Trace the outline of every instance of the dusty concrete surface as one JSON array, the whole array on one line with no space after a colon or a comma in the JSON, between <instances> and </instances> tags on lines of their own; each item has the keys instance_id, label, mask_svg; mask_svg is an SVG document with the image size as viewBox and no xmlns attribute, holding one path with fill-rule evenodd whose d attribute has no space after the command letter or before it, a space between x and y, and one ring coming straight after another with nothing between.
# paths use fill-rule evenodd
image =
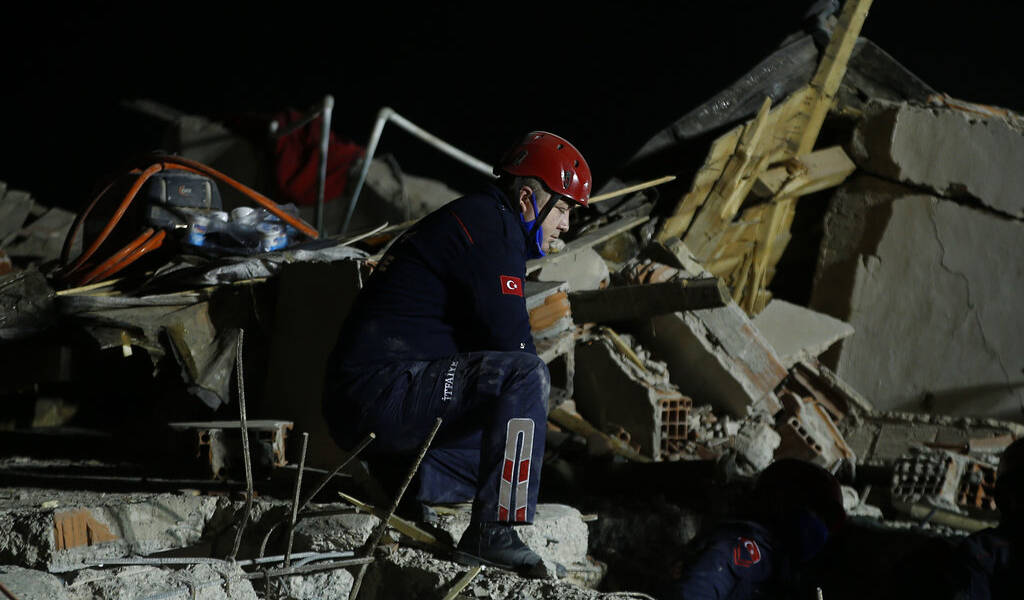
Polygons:
<instances>
[{"instance_id":1,"label":"dusty concrete surface","mask_svg":"<svg viewBox=\"0 0 1024 600\"><path fill-rule=\"evenodd\" d=\"M196 600L254 600L258 597L250 581L244 578L240 568L224 565L202 564L175 569L146 566L129 566L103 570L91 569L77 572L67 581L66 592L69 600L143 600L161 598L192 598Z\"/></svg>"},{"instance_id":2,"label":"dusty concrete surface","mask_svg":"<svg viewBox=\"0 0 1024 600\"><path fill-rule=\"evenodd\" d=\"M853 325L857 333L843 342L827 357L835 372L882 410L927 410L941 413L1020 419L1024 405L1024 362L1024 319L1019 310L1019 292L1024 286L1020 257L1024 255L1024 223L937 197L916 194L899 186L863 179L859 183L838 193L826 217L825 232L811 306Z\"/></svg>"},{"instance_id":3,"label":"dusty concrete surface","mask_svg":"<svg viewBox=\"0 0 1024 600\"><path fill-rule=\"evenodd\" d=\"M926 188L940 196L974 198L993 210L1018 218L1024 217L1024 196L1019 192L1024 186L1024 172L1019 168L1024 160L1024 130L1009 120L943 107L928 107L877 101L866 106L867 116L856 129L852 143L853 157L861 168L886 178Z\"/></svg>"},{"instance_id":4,"label":"dusty concrete surface","mask_svg":"<svg viewBox=\"0 0 1024 600\"><path fill-rule=\"evenodd\" d=\"M554 259L542 267L538 275L538 281L567 281L571 291L594 290L608 286L610 278L609 268L603 258L592 247L575 252L568 253L564 256L551 255Z\"/></svg>"},{"instance_id":5,"label":"dusty concrete surface","mask_svg":"<svg viewBox=\"0 0 1024 600\"><path fill-rule=\"evenodd\" d=\"M223 500L213 497L182 494L109 494L80 492L76 493L40 489L15 491L6 488L0 506L0 560L28 567L62 571L92 560L139 555L188 546L198 541L208 523Z\"/></svg>"},{"instance_id":6,"label":"dusty concrete surface","mask_svg":"<svg viewBox=\"0 0 1024 600\"><path fill-rule=\"evenodd\" d=\"M768 341L776 352L782 365L788 370L800 361L819 356L835 343L854 334L854 328L848 324L824 314L778 299L774 299L752 320L753 324Z\"/></svg>"},{"instance_id":7,"label":"dusty concrete surface","mask_svg":"<svg viewBox=\"0 0 1024 600\"><path fill-rule=\"evenodd\" d=\"M400 548L372 564L363 583L364 592L368 598L441 598L470 568L436 558L425 552L409 548ZM499 569L484 569L463 592L463 597L491 600L538 600L542 599L589 600L599 598L615 598L615 594L606 595L562 581L525 579Z\"/></svg>"},{"instance_id":8,"label":"dusty concrete surface","mask_svg":"<svg viewBox=\"0 0 1024 600\"><path fill-rule=\"evenodd\" d=\"M42 571L9 565L0 565L0 581L16 598L25 599L70 600L71 597L66 590L63 580L56 576Z\"/></svg>"}]
</instances>

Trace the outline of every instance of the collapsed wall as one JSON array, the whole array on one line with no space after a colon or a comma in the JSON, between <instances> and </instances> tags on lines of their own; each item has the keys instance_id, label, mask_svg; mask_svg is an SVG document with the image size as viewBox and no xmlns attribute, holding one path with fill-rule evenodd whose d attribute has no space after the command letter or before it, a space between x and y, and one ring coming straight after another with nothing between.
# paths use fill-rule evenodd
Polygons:
<instances>
[{"instance_id":1,"label":"collapsed wall","mask_svg":"<svg viewBox=\"0 0 1024 600\"><path fill-rule=\"evenodd\" d=\"M1024 225L940 198L862 178L860 184L840 191L826 219L826 232L811 305L851 324L858 333L842 342L827 360L837 374L866 396L881 410L929 410L949 414L1019 418L1024 401L1019 359L1024 353L1024 319L1016 309L1016 293L1024 282L1024 273L1015 264L1024 253ZM833 236L845 231L856 243L838 248L829 246Z\"/></svg>"}]
</instances>

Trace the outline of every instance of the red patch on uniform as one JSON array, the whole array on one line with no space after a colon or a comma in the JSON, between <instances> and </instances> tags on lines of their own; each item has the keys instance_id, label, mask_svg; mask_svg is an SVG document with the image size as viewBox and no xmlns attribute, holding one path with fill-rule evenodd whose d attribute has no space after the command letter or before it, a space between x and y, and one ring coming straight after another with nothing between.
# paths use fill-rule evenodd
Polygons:
<instances>
[{"instance_id":1,"label":"red patch on uniform","mask_svg":"<svg viewBox=\"0 0 1024 600\"><path fill-rule=\"evenodd\" d=\"M515 522L526 522L526 508L524 507L516 510L515 517Z\"/></svg>"},{"instance_id":2,"label":"red patch on uniform","mask_svg":"<svg viewBox=\"0 0 1024 600\"><path fill-rule=\"evenodd\" d=\"M743 537L739 538L733 552L734 563L738 566L743 567L750 567L761 561L761 553L759 548L755 541Z\"/></svg>"},{"instance_id":3,"label":"red patch on uniform","mask_svg":"<svg viewBox=\"0 0 1024 600\"><path fill-rule=\"evenodd\" d=\"M518 482L521 483L526 481L529 479L529 475L530 459L520 461L519 477Z\"/></svg>"},{"instance_id":4,"label":"red patch on uniform","mask_svg":"<svg viewBox=\"0 0 1024 600\"><path fill-rule=\"evenodd\" d=\"M515 295L523 297L522 283L521 278L501 275L499 278L502 292L504 294Z\"/></svg>"},{"instance_id":5,"label":"red patch on uniform","mask_svg":"<svg viewBox=\"0 0 1024 600\"><path fill-rule=\"evenodd\" d=\"M513 460L505 459L503 467L502 479L508 482L511 482L514 468Z\"/></svg>"},{"instance_id":6,"label":"red patch on uniform","mask_svg":"<svg viewBox=\"0 0 1024 600\"><path fill-rule=\"evenodd\" d=\"M503 507L499 507L499 520L502 521L506 521L508 520L509 512L507 508Z\"/></svg>"}]
</instances>

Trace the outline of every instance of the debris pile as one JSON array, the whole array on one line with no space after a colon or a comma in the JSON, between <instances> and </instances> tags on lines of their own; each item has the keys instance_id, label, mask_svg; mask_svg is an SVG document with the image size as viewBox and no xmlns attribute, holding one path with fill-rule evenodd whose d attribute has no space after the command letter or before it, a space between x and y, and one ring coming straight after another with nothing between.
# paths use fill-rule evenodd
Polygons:
<instances>
[{"instance_id":1,"label":"debris pile","mask_svg":"<svg viewBox=\"0 0 1024 600\"><path fill-rule=\"evenodd\" d=\"M652 589L644 578L667 576L673 553L695 537L701 519L724 516L732 494L778 458L794 458L821 465L842 479L844 503L855 525L893 536L897 530L952 538L998 521L993 492L1000 451L1024 433L1019 365L1024 319L1016 309L1024 245L1020 163L1024 158L1024 118L1008 110L964 102L936 93L859 34L868 3L849 0L820 52L810 34L789 41L748 75L652 138L610 182L558 250L528 263L524 296L538 353L551 369L548 478L577 493L542 505L521 537L546 560L567 568L559 581L528 581L504 572L458 568L447 555L469 522L466 508L437 507L419 523L395 514L401 498L390 498L356 458L372 439L348 451L334 447L318 410L327 355L353 297L399 233L456 193L438 183L404 176L394 162L351 153L353 171L366 164L370 192L390 201L363 203L355 221L365 234L328 236L265 252L223 253L188 242L199 221L179 222L158 252L129 243L110 265L146 249L148 256L114 278L95 270L89 283L65 279L71 257L89 255L75 215L0 184L0 341L13 359L0 366L11 412L0 419L10 434L2 474L20 486L0 489L0 582L23 597L116 598L129 587L152 599L185 592L197 597L361 597L598 598L599 590ZM612 489L593 473L658 481L666 494L690 495L684 509L656 494L651 500L672 526L615 511ZM183 151L226 127L180 114L172 119ZM240 139L214 154L188 157L224 168L249 152ZM820 239L808 239L796 216L807 203L818 208ZM787 273L806 283L807 303L772 290ZM322 216L330 225L348 221L340 198ZM812 258L794 264L791 253L810 248ZM651 547L635 537L673 535ZM691 178L658 177L666 166Z\"/></svg>"}]
</instances>

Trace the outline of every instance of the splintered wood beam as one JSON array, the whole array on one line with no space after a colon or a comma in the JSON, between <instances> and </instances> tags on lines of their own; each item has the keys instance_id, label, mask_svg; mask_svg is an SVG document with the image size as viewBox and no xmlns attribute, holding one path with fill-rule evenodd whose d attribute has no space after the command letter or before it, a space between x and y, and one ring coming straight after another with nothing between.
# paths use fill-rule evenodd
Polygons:
<instances>
[{"instance_id":1,"label":"splintered wood beam","mask_svg":"<svg viewBox=\"0 0 1024 600\"><path fill-rule=\"evenodd\" d=\"M782 166L770 169L760 175L751 192L766 199L779 195L805 195L839 185L857 168L840 146L832 146L788 161Z\"/></svg>"},{"instance_id":2,"label":"splintered wood beam","mask_svg":"<svg viewBox=\"0 0 1024 600\"><path fill-rule=\"evenodd\" d=\"M766 98L754 120L747 123L736 150L726 166L725 170L714 187L683 240L699 261L705 261L716 246L716 239L722 229L735 215L758 175L766 169L768 154L765 133L768 129L771 104L770 98Z\"/></svg>"},{"instance_id":3,"label":"splintered wood beam","mask_svg":"<svg viewBox=\"0 0 1024 600\"><path fill-rule=\"evenodd\" d=\"M653 284L618 286L593 291L570 292L569 297L573 320L578 323L599 323L643 319L663 314L725 306L731 296L728 289L718 278L702 278L698 279L683 279Z\"/></svg>"},{"instance_id":4,"label":"splintered wood beam","mask_svg":"<svg viewBox=\"0 0 1024 600\"><path fill-rule=\"evenodd\" d=\"M695 176L690 190L678 203L672 215L666 219L656 237L659 242L666 243L671 239L680 237L688 228L696 212L704 203L735 151L744 128L740 125L719 137L713 142L709 153L704 163Z\"/></svg>"},{"instance_id":5,"label":"splintered wood beam","mask_svg":"<svg viewBox=\"0 0 1024 600\"><path fill-rule=\"evenodd\" d=\"M824 51L824 55L810 84L811 89L815 91L814 101L809 110L802 134L796 147L796 155L806 154L812 150L825 118L847 69L848 62L873 0L847 0L844 5L833 31L830 41Z\"/></svg>"}]
</instances>

